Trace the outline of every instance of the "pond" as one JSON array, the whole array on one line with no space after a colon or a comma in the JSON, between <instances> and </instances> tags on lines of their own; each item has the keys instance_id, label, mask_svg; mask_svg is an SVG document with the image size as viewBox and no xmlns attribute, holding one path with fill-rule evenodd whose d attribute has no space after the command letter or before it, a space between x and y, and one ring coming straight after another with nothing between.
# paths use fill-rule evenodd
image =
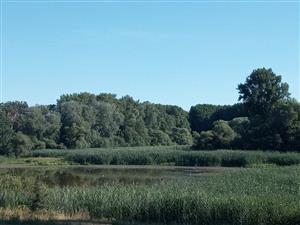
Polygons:
<instances>
[{"instance_id":1,"label":"pond","mask_svg":"<svg viewBox=\"0 0 300 225\"><path fill-rule=\"evenodd\" d=\"M177 167L148 166L70 166L66 167L24 167L0 168L0 175L6 174L23 177L33 177L44 183L49 187L58 186L95 186L109 184L124 184L145 185L177 179L205 179L205 177L220 173L231 169L217 168Z\"/></svg>"}]
</instances>

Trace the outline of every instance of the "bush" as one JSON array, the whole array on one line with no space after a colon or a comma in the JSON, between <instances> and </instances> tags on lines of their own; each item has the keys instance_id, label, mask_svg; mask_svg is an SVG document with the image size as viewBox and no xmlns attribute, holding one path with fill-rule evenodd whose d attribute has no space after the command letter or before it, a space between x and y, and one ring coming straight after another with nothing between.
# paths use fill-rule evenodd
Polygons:
<instances>
[{"instance_id":1,"label":"bush","mask_svg":"<svg viewBox=\"0 0 300 225\"><path fill-rule=\"evenodd\" d=\"M172 143L172 141L169 136L169 135L159 130L151 130L153 129L149 130L150 144L152 146L169 145L173 144Z\"/></svg>"},{"instance_id":2,"label":"bush","mask_svg":"<svg viewBox=\"0 0 300 225\"><path fill-rule=\"evenodd\" d=\"M14 136L14 137L12 141L12 151L15 156L25 155L29 153L32 149L34 146L34 144L29 136L26 135L21 132L17 132Z\"/></svg>"},{"instance_id":3,"label":"bush","mask_svg":"<svg viewBox=\"0 0 300 225\"><path fill-rule=\"evenodd\" d=\"M179 145L189 145L193 144L193 138L189 130L185 128L173 128L172 131L172 137L173 141Z\"/></svg>"}]
</instances>

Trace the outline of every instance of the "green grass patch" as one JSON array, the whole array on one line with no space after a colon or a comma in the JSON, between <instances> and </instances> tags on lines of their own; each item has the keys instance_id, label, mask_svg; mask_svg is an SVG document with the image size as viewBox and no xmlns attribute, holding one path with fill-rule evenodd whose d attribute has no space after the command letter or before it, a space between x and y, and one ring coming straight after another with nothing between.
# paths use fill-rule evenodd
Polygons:
<instances>
[{"instance_id":1,"label":"green grass patch","mask_svg":"<svg viewBox=\"0 0 300 225\"><path fill-rule=\"evenodd\" d=\"M186 147L173 147L155 147L115 148L68 150L38 150L33 152L33 157L63 157L66 161L85 165L89 164L104 165L164 165L187 166L211 166L234 167L248 167L262 165L267 165L286 166L300 164L300 154L291 152L285 153L280 152L256 151L228 150L202 151L194 151L190 150Z\"/></svg>"}]
</instances>

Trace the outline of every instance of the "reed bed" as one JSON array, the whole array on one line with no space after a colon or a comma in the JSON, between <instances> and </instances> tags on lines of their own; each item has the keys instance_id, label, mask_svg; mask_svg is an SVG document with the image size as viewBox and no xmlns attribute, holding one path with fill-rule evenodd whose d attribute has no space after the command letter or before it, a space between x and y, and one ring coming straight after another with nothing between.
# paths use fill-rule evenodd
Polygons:
<instances>
[{"instance_id":1,"label":"reed bed","mask_svg":"<svg viewBox=\"0 0 300 225\"><path fill-rule=\"evenodd\" d=\"M219 175L205 177L205 179L197 180L193 178L174 181L168 181L150 185L106 185L86 187L43 187L35 181L12 176L2 176L0 182L0 207L7 207L11 208L20 206L32 208L32 204L36 204L40 210L69 214L87 214L94 218L105 218L111 221L119 221L166 224L223 225L300 225L300 166L291 166L289 167L267 168L251 168Z\"/></svg>"},{"instance_id":2,"label":"reed bed","mask_svg":"<svg viewBox=\"0 0 300 225\"><path fill-rule=\"evenodd\" d=\"M100 149L65 150L38 150L33 152L33 157L62 157L66 160L72 163L78 163L84 165L88 164L107 165L164 165L187 166L212 166L235 167L247 167L260 165L264 164L282 166L300 164L300 154L295 152L279 152L257 151L227 150L203 151L191 151L187 146L181 147L170 146L168 147L146 147L122 148Z\"/></svg>"}]
</instances>

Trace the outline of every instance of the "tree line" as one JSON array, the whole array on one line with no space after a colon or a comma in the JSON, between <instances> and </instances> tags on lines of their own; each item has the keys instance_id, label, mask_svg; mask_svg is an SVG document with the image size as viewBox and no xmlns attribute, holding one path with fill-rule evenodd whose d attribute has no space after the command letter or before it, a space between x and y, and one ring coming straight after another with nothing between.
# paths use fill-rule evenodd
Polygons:
<instances>
[{"instance_id":1,"label":"tree line","mask_svg":"<svg viewBox=\"0 0 300 225\"><path fill-rule=\"evenodd\" d=\"M261 68L253 71L246 79L244 83L238 85L240 103L222 106L218 105L201 104L191 107L189 113L177 106L155 104L148 102L138 102L128 95L118 99L116 95L103 93L98 95L86 93L62 95L55 105L39 105L29 107L26 102L13 101L0 104L1 135L0 140L0 154L13 155L19 155L26 154L35 149L68 149L103 147L132 146L183 145L190 145L197 149L218 149L222 148L237 149L300 150L300 103L290 97L289 88L287 83L282 82L281 76L277 75L270 69Z\"/></svg>"}]
</instances>

